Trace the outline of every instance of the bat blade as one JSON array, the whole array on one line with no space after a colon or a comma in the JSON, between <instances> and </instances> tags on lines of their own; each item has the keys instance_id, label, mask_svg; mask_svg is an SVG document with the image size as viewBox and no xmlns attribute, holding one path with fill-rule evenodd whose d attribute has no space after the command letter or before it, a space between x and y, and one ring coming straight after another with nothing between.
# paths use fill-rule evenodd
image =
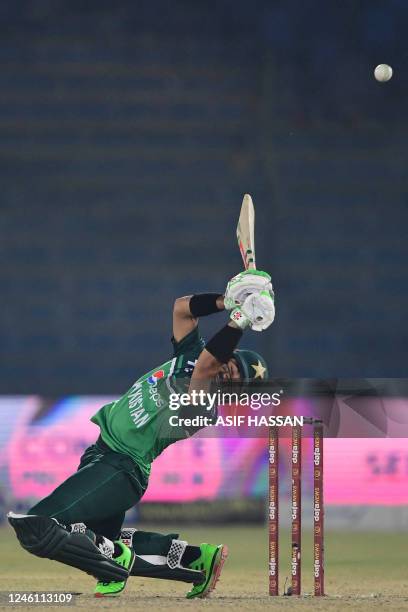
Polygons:
<instances>
[{"instance_id":1,"label":"bat blade","mask_svg":"<svg viewBox=\"0 0 408 612\"><path fill-rule=\"evenodd\" d=\"M239 247L243 261L245 269L256 269L254 232L255 220L255 214L253 202L251 197L249 194L245 194L243 200L236 233Z\"/></svg>"}]
</instances>

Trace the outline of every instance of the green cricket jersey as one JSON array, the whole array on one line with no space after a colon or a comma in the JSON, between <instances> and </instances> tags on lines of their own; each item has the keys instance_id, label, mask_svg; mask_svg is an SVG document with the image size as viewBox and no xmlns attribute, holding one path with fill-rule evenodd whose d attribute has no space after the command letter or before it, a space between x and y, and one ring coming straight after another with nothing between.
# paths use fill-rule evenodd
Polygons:
<instances>
[{"instance_id":1,"label":"green cricket jersey","mask_svg":"<svg viewBox=\"0 0 408 612\"><path fill-rule=\"evenodd\" d=\"M199 355L206 344L196 328L179 342L172 339L175 354L171 360L141 376L121 398L102 407L90 420L100 427L102 440L114 450L129 455L137 463L144 474L148 478L152 461L170 444L189 435L183 428L171 426L168 418L175 413L169 409L169 393L180 393L188 391L188 383Z\"/></svg>"}]
</instances>

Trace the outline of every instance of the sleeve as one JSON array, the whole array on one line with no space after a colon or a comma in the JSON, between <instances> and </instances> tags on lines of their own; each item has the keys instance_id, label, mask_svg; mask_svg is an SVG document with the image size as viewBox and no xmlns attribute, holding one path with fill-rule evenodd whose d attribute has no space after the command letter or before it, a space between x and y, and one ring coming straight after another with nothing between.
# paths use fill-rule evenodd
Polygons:
<instances>
[{"instance_id":1,"label":"sleeve","mask_svg":"<svg viewBox=\"0 0 408 612\"><path fill-rule=\"evenodd\" d=\"M205 346L205 341L200 334L198 327L195 327L191 332L186 335L183 339L177 342L172 336L171 340L173 347L173 355L176 357L180 355L185 353L196 352L201 352Z\"/></svg>"}]
</instances>

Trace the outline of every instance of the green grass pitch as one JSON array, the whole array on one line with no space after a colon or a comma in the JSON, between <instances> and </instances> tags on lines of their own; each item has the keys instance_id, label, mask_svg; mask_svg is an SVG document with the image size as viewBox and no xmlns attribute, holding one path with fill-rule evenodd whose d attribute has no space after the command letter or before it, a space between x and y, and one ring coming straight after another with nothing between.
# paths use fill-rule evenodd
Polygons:
<instances>
[{"instance_id":1,"label":"green grass pitch","mask_svg":"<svg viewBox=\"0 0 408 612\"><path fill-rule=\"evenodd\" d=\"M178 583L133 577L129 579L126 591L118 598L101 601L92 597L94 581L87 575L58 563L33 557L20 547L10 527L0 527L1 568L0 573L0 591L69 591L79 593L75 607L87 609L154 610L158 609L169 610L193 609L200 610L260 610L273 605L274 610L294 609L309 610L408 610L408 588L407 533L365 533L327 532L325 545L326 585L327 597L316 599L310 596L312 589L312 541L310 532L304 535L302 572L304 596L300 598L268 598L267 558L268 538L266 527L187 527L180 535L192 543L202 542L227 543L230 554L216 590L210 599L189 601L184 598L188 585ZM289 572L289 534L285 531L281 535L281 589ZM145 525L146 530L174 531L174 527L169 528Z\"/></svg>"}]
</instances>

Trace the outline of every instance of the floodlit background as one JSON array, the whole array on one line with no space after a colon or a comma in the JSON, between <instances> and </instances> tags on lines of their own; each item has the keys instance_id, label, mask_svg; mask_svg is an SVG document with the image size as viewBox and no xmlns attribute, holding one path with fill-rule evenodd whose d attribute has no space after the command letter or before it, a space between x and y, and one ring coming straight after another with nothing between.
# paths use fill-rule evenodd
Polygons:
<instances>
[{"instance_id":1,"label":"floodlit background","mask_svg":"<svg viewBox=\"0 0 408 612\"><path fill-rule=\"evenodd\" d=\"M407 134L408 64L406 50L407 3L403 0L339 0L175 1L5 0L0 7L0 395L0 509L25 509L31 500L46 494L74 469L84 448L96 439L98 431L87 419L104 401L127 390L138 376L171 357L171 305L177 296L208 290L222 292L228 279L242 267L235 239L235 228L243 193L250 192L255 201L257 258L259 266L271 272L276 293L277 321L266 334L246 334L245 344L262 351L270 363L272 377L406 377L408 285L406 228L408 223ZM254 605L254 593L267 593L265 510L267 485L266 440L210 440L182 442L169 449L156 464L145 506L132 510L128 519L143 526L150 520L158 530L169 520L189 529L191 537L232 542L231 568L222 590ZM402 439L356 441L327 440L327 486L328 518L327 576L332 593L401 593L405 585L398 575L406 546L399 535L407 530L408 455ZM24 575L28 589L50 569L16 549L8 528L0 529L0 539ZM394 78L384 85L374 81L373 70L378 63L390 63ZM201 322L206 338L224 323L225 315ZM72 580L58 568L54 588ZM1 589L11 588L16 577L5 571ZM148 589L166 595L166 587L150 582ZM388 535L365 531L382 527ZM357 537L349 534L351 528L363 531Z\"/></svg>"}]
</instances>

